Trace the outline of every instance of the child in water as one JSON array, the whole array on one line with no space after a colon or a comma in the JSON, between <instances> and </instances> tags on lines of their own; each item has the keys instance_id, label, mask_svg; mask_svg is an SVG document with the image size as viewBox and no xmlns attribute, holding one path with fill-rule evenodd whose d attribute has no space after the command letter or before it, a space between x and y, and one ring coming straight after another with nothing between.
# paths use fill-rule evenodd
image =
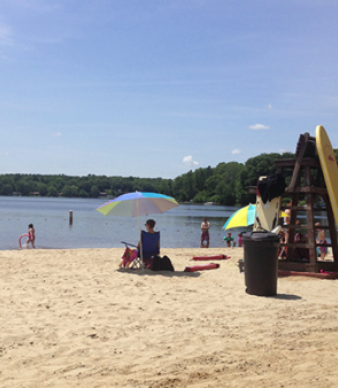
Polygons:
<instances>
[{"instance_id":1,"label":"child in water","mask_svg":"<svg viewBox=\"0 0 338 388\"><path fill-rule=\"evenodd\" d=\"M27 248L29 245L29 243L31 243L33 248L35 249L35 230L33 224L29 224L28 238L27 243Z\"/></svg>"},{"instance_id":2,"label":"child in water","mask_svg":"<svg viewBox=\"0 0 338 388\"><path fill-rule=\"evenodd\" d=\"M231 234L231 232L228 232L228 235L223 238L225 242L226 240L227 247L231 247L231 241L235 240L234 239Z\"/></svg>"},{"instance_id":3,"label":"child in water","mask_svg":"<svg viewBox=\"0 0 338 388\"><path fill-rule=\"evenodd\" d=\"M238 246L241 247L242 247L242 237L243 233L239 233L238 236Z\"/></svg>"}]
</instances>

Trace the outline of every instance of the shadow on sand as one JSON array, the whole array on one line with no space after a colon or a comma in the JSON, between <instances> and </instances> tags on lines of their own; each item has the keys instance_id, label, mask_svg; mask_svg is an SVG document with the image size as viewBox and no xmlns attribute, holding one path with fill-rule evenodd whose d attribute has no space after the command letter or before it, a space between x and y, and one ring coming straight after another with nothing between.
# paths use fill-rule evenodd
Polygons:
<instances>
[{"instance_id":1,"label":"shadow on sand","mask_svg":"<svg viewBox=\"0 0 338 388\"><path fill-rule=\"evenodd\" d=\"M145 269L127 269L121 268L116 270L116 271L122 273L126 273L141 276L162 276L171 278L174 277L184 277L197 278L201 276L201 272L192 272L176 271L172 272L168 271L153 271Z\"/></svg>"},{"instance_id":2,"label":"shadow on sand","mask_svg":"<svg viewBox=\"0 0 338 388\"><path fill-rule=\"evenodd\" d=\"M303 298L297 295L289 294L278 294L274 296L271 296L271 298L283 300L300 300Z\"/></svg>"}]
</instances>

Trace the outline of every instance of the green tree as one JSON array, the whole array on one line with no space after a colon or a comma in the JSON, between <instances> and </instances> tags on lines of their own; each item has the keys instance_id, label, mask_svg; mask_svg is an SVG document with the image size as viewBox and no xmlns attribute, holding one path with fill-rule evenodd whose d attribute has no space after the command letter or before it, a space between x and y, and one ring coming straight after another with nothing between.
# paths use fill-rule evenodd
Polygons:
<instances>
[{"instance_id":1,"label":"green tree","mask_svg":"<svg viewBox=\"0 0 338 388\"><path fill-rule=\"evenodd\" d=\"M100 195L100 191L98 187L96 186L92 186L91 191L92 198L93 197L98 197Z\"/></svg>"},{"instance_id":2,"label":"green tree","mask_svg":"<svg viewBox=\"0 0 338 388\"><path fill-rule=\"evenodd\" d=\"M37 190L41 196L46 196L48 193L48 189L46 184L44 183L39 182L37 185Z\"/></svg>"},{"instance_id":3,"label":"green tree","mask_svg":"<svg viewBox=\"0 0 338 388\"><path fill-rule=\"evenodd\" d=\"M14 194L13 193L13 187L9 184L5 184L3 187L2 192L1 194L6 196Z\"/></svg>"},{"instance_id":4,"label":"green tree","mask_svg":"<svg viewBox=\"0 0 338 388\"><path fill-rule=\"evenodd\" d=\"M200 192L204 190L205 186L206 176L207 174L205 170L206 169L200 168L194 171L194 173L193 182L194 180L194 189L198 192Z\"/></svg>"},{"instance_id":5,"label":"green tree","mask_svg":"<svg viewBox=\"0 0 338 388\"><path fill-rule=\"evenodd\" d=\"M62 195L65 197L76 197L78 193L78 189L74 184L73 186L65 185L62 190Z\"/></svg>"},{"instance_id":6,"label":"green tree","mask_svg":"<svg viewBox=\"0 0 338 388\"><path fill-rule=\"evenodd\" d=\"M169 185L169 183L167 179L162 179L159 188L159 193L170 196L171 195L171 191Z\"/></svg>"},{"instance_id":7,"label":"green tree","mask_svg":"<svg viewBox=\"0 0 338 388\"><path fill-rule=\"evenodd\" d=\"M194 171L190 171L171 180L159 178L146 178L113 176L111 177L91 175L81 177L60 175L19 174L8 174L0 175L0 193L6 193L11 194L14 190L28 196L33 191L39 191L41 195L55 196L62 192L64 196L75 197L98 196L100 191L105 191L110 194L117 196L123 193L137 190L142 191L158 192L175 197L179 201L188 201L192 199L197 202L217 201L222 204L231 205L236 203L245 204L255 200L255 196L250 197L247 193L246 186L256 185L258 177L262 175L267 175L275 171L274 160L281 157L286 158L293 157L293 154L263 154L248 160L244 165L235 162L227 163L220 163L215 167L200 168ZM338 150L334 151L338 158Z\"/></svg>"},{"instance_id":8,"label":"green tree","mask_svg":"<svg viewBox=\"0 0 338 388\"><path fill-rule=\"evenodd\" d=\"M199 192L198 192L193 199L193 202L198 203L203 203L208 202L208 194L206 190L204 190Z\"/></svg>"},{"instance_id":9,"label":"green tree","mask_svg":"<svg viewBox=\"0 0 338 388\"><path fill-rule=\"evenodd\" d=\"M185 194L189 201L193 199L193 198L197 192L194 188L193 172L191 171L190 171L185 175L184 184L183 182L184 190Z\"/></svg>"},{"instance_id":10,"label":"green tree","mask_svg":"<svg viewBox=\"0 0 338 388\"><path fill-rule=\"evenodd\" d=\"M82 178L78 184L79 192L86 192L86 196L88 196L91 191L91 188L93 185L91 180L87 178Z\"/></svg>"},{"instance_id":11,"label":"green tree","mask_svg":"<svg viewBox=\"0 0 338 388\"><path fill-rule=\"evenodd\" d=\"M244 165L240 163L234 162L224 164L220 164L216 167L215 171L215 175L220 177L220 178L216 187L216 193L219 197L219 202L224 205L235 205L237 200L236 195L240 173L244 170Z\"/></svg>"},{"instance_id":12,"label":"green tree","mask_svg":"<svg viewBox=\"0 0 338 388\"><path fill-rule=\"evenodd\" d=\"M173 181L172 179L168 179L168 183L169 195L172 196L173 196Z\"/></svg>"},{"instance_id":13,"label":"green tree","mask_svg":"<svg viewBox=\"0 0 338 388\"><path fill-rule=\"evenodd\" d=\"M65 185L62 189L62 191L61 191L63 196L66 197L72 197L72 190L70 186L69 185Z\"/></svg>"},{"instance_id":14,"label":"green tree","mask_svg":"<svg viewBox=\"0 0 338 388\"><path fill-rule=\"evenodd\" d=\"M62 176L52 176L49 182L49 183L53 186L59 191L57 192L61 192L63 187L65 186L65 182Z\"/></svg>"},{"instance_id":15,"label":"green tree","mask_svg":"<svg viewBox=\"0 0 338 388\"><path fill-rule=\"evenodd\" d=\"M90 195L83 189L80 189L78 193L78 197L85 198L86 198Z\"/></svg>"},{"instance_id":16,"label":"green tree","mask_svg":"<svg viewBox=\"0 0 338 388\"><path fill-rule=\"evenodd\" d=\"M51 185L49 186L48 187L47 192L48 196L54 197L58 196L58 192L55 186Z\"/></svg>"},{"instance_id":17,"label":"green tree","mask_svg":"<svg viewBox=\"0 0 338 388\"><path fill-rule=\"evenodd\" d=\"M31 189L29 183L25 180L21 180L16 183L16 191L20 193L20 194L24 196L28 196L30 193Z\"/></svg>"},{"instance_id":18,"label":"green tree","mask_svg":"<svg viewBox=\"0 0 338 388\"><path fill-rule=\"evenodd\" d=\"M71 187L70 185L71 192L71 196L73 197L77 197L78 195L78 189L76 185L72 185Z\"/></svg>"},{"instance_id":19,"label":"green tree","mask_svg":"<svg viewBox=\"0 0 338 388\"><path fill-rule=\"evenodd\" d=\"M184 190L183 187L184 178L183 175L182 176L178 176L173 182L173 189L174 197L179 201L187 201L188 199Z\"/></svg>"}]
</instances>

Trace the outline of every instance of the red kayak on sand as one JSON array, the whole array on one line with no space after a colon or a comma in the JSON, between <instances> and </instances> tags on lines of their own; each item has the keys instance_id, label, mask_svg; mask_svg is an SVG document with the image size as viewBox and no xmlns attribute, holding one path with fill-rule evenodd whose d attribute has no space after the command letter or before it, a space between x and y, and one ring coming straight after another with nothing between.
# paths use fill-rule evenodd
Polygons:
<instances>
[{"instance_id":1,"label":"red kayak on sand","mask_svg":"<svg viewBox=\"0 0 338 388\"><path fill-rule=\"evenodd\" d=\"M204 265L202 265L190 266L185 268L184 271L185 272L193 272L206 270L217 269L220 267L220 264L212 263Z\"/></svg>"},{"instance_id":2,"label":"red kayak on sand","mask_svg":"<svg viewBox=\"0 0 338 388\"><path fill-rule=\"evenodd\" d=\"M224 255L217 255L215 256L203 256L193 257L192 260L196 261L200 261L217 260L226 260L231 258L231 257Z\"/></svg>"}]
</instances>

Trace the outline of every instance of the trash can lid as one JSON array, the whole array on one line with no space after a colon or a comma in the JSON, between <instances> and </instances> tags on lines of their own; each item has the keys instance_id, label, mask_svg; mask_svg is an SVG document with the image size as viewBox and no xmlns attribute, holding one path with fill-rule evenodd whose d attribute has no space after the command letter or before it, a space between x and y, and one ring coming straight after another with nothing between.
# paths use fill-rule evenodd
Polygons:
<instances>
[{"instance_id":1,"label":"trash can lid","mask_svg":"<svg viewBox=\"0 0 338 388\"><path fill-rule=\"evenodd\" d=\"M254 232L249 232L245 233L242 237L242 241L268 241L275 241L273 242L279 241L280 238L279 235L274 233L261 231L252 231Z\"/></svg>"}]
</instances>

